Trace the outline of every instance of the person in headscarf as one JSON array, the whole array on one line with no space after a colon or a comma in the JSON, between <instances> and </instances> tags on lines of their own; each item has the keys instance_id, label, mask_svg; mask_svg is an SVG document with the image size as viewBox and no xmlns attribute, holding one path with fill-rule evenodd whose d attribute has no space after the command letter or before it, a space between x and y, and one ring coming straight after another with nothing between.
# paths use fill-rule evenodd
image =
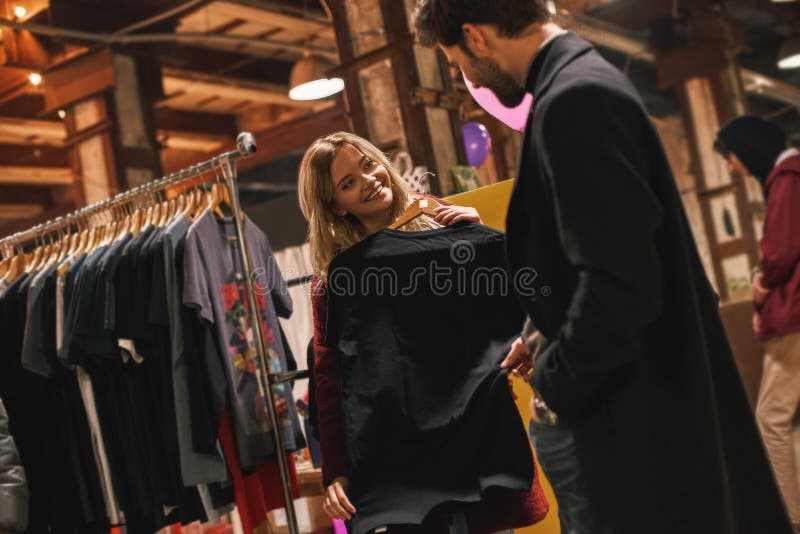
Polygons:
<instances>
[{"instance_id":1,"label":"person in headscarf","mask_svg":"<svg viewBox=\"0 0 800 534\"><path fill-rule=\"evenodd\" d=\"M773 468L793 524L800 529L800 483L798 479L792 431L800 400L800 151L787 145L787 136L781 128L757 117L743 116L729 122L718 133L715 149L727 160L730 171L753 176L762 185L766 201L766 218L763 237L760 242L762 258L753 280L753 292L756 311L753 324L758 339L766 343L762 378L756 410L757 419Z\"/></svg>"}]
</instances>

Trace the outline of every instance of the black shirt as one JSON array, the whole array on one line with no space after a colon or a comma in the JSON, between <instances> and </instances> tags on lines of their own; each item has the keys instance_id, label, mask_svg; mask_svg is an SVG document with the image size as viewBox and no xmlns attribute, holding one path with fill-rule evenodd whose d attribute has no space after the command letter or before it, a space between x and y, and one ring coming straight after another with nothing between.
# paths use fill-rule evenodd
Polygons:
<instances>
[{"instance_id":1,"label":"black shirt","mask_svg":"<svg viewBox=\"0 0 800 534\"><path fill-rule=\"evenodd\" d=\"M504 261L504 234L479 224L463 223L450 227L421 232L379 231L336 257L329 267L328 346L337 346L341 354L343 404L347 452L350 462L350 494L358 513L352 522L355 534L386 525L419 524L434 507L481 501L483 493L491 485L528 492L532 484L533 463L527 437L500 364L522 321L522 313L513 297Z\"/></svg>"}]
</instances>

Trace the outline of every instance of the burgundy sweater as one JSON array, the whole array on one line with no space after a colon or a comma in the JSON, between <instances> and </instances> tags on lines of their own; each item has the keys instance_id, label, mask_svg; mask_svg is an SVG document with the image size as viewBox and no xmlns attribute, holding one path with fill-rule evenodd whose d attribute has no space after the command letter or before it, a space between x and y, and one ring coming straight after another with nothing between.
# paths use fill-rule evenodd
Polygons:
<instances>
[{"instance_id":1,"label":"burgundy sweater","mask_svg":"<svg viewBox=\"0 0 800 534\"><path fill-rule=\"evenodd\" d=\"M800 270L797 266L800 262L800 156L791 156L773 169L765 183L765 194L767 198L765 231L760 244L762 255L760 267L763 272L763 286L771 291L760 308L761 328L758 336L759 340L764 341L783 336L800 331Z\"/></svg>"},{"instance_id":2,"label":"burgundy sweater","mask_svg":"<svg viewBox=\"0 0 800 534\"><path fill-rule=\"evenodd\" d=\"M325 331L327 320L327 299L324 286L315 278L312 282L312 300L314 327L314 374L319 423L320 445L323 461L323 480L326 487L337 477L348 477L349 469L346 451L341 396L342 379L337 348L325 346ZM549 504L545 496L535 467L532 488L527 492L494 487L487 492L482 501L469 505L466 514L470 533L487 533L526 526L537 523L545 518L549 509ZM435 523L436 519L432 518L426 529L432 532L448 532L447 525Z\"/></svg>"}]
</instances>

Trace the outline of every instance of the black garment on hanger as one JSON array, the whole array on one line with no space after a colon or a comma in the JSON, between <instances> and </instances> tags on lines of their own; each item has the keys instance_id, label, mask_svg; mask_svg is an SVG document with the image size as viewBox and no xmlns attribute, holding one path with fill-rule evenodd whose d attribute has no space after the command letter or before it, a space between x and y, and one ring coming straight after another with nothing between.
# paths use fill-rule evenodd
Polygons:
<instances>
[{"instance_id":1,"label":"black garment on hanger","mask_svg":"<svg viewBox=\"0 0 800 534\"><path fill-rule=\"evenodd\" d=\"M462 223L449 227L420 232L406 232L384 229L345 251L331 262L329 273L327 345L337 346L341 354L342 398L347 450L351 467L349 493L358 512L352 522L354 534L361 534L383 525L420 524L433 509L446 510L447 506L480 501L485 490L494 486L529 492L533 476L533 460L526 433L511 395L506 372L499 368L512 338L518 334L523 314L513 297L504 261L505 234L478 224Z\"/></svg>"}]
</instances>

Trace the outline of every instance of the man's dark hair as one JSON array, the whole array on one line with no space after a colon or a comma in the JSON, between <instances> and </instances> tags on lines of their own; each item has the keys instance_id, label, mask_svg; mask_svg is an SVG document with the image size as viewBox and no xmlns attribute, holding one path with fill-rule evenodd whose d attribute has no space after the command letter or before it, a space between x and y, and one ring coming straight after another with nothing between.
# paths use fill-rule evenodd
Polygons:
<instances>
[{"instance_id":1,"label":"man's dark hair","mask_svg":"<svg viewBox=\"0 0 800 534\"><path fill-rule=\"evenodd\" d=\"M432 47L440 43L446 46L463 45L462 25L466 23L479 24L491 24L497 26L500 35L506 37L518 37L524 29L534 23L549 20L550 16L545 0L417 0L417 6L414 16L414 22L418 39L421 45Z\"/></svg>"}]
</instances>

